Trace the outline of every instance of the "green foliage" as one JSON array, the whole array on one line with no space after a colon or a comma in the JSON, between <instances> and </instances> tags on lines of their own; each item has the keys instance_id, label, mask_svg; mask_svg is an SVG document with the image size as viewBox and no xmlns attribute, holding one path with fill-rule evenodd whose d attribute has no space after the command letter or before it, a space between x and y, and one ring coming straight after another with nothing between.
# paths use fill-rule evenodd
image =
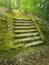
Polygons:
<instances>
[{"instance_id":1,"label":"green foliage","mask_svg":"<svg viewBox=\"0 0 49 65\"><path fill-rule=\"evenodd\" d=\"M10 8L11 10L11 0L0 0L0 6L4 6Z\"/></svg>"},{"instance_id":2,"label":"green foliage","mask_svg":"<svg viewBox=\"0 0 49 65\"><path fill-rule=\"evenodd\" d=\"M47 20L49 20L49 13L48 15L49 11L49 0L2 0L4 1L0 0L0 5L7 7L11 9L16 9L26 12L24 13L28 13L36 15L43 18Z\"/></svg>"},{"instance_id":3,"label":"green foliage","mask_svg":"<svg viewBox=\"0 0 49 65\"><path fill-rule=\"evenodd\" d=\"M49 0L21 0L20 9L20 10L26 12L24 13L29 13L35 15L36 15L43 18L47 20L49 20L49 13L48 15L49 11Z\"/></svg>"}]
</instances>

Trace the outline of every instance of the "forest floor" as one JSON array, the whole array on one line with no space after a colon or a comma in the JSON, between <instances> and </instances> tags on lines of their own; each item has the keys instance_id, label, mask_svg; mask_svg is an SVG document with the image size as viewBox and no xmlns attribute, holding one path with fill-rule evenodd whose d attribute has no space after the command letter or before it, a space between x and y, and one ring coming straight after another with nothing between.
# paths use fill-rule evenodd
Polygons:
<instances>
[{"instance_id":1,"label":"forest floor","mask_svg":"<svg viewBox=\"0 0 49 65\"><path fill-rule=\"evenodd\" d=\"M49 41L47 45L46 43L48 42L45 42L45 44L36 46L32 47L34 46L25 48L24 47L16 48L8 48L6 47L5 49L5 44L3 47L2 45L2 49L0 44L0 65L49 65ZM22 13L17 13L15 17L19 17L22 15L20 14ZM24 14L23 13L23 18L25 18ZM47 36L44 37L47 38ZM3 14L5 13L4 11ZM17 15L19 14L19 16ZM1 8L1 10L2 10L2 9ZM6 11L7 11L7 10L6 9ZM26 17L27 17L27 16L26 15ZM22 18L22 17L21 16L21 18ZM37 21L37 18L36 19ZM48 40L49 40L49 39L48 38Z\"/></svg>"},{"instance_id":2,"label":"forest floor","mask_svg":"<svg viewBox=\"0 0 49 65\"><path fill-rule=\"evenodd\" d=\"M11 49L8 51L0 51L0 57L1 55L0 60L0 65L49 65L49 45L40 45L42 46L38 46L29 48L24 48L26 49L23 48Z\"/></svg>"}]
</instances>

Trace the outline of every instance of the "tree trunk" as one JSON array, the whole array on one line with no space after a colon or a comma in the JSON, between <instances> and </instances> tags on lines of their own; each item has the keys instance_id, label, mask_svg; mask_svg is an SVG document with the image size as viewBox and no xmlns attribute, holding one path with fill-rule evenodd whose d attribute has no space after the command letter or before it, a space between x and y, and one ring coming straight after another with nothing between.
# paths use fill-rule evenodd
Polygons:
<instances>
[{"instance_id":1,"label":"tree trunk","mask_svg":"<svg viewBox=\"0 0 49 65\"><path fill-rule=\"evenodd\" d=\"M20 10L20 0L18 0L17 5L17 9Z\"/></svg>"}]
</instances>

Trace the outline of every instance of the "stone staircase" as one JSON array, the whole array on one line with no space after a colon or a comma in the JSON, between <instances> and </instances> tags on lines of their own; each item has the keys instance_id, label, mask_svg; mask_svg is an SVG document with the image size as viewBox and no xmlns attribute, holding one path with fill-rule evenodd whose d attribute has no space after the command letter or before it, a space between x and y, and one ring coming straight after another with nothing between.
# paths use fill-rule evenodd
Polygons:
<instances>
[{"instance_id":1,"label":"stone staircase","mask_svg":"<svg viewBox=\"0 0 49 65\"><path fill-rule=\"evenodd\" d=\"M25 43L25 47L36 45L44 43L43 42L42 38L41 38L39 33L35 25L32 20L19 19L13 19L14 21L13 20L13 25L14 29L13 27L14 35L14 43L18 44L23 43L21 44Z\"/></svg>"}]
</instances>

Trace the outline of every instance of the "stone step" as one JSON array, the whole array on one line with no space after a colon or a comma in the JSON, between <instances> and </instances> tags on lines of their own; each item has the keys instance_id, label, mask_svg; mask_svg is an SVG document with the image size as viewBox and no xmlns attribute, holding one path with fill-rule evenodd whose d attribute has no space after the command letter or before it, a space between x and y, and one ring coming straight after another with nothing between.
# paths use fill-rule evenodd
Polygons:
<instances>
[{"instance_id":1,"label":"stone step","mask_svg":"<svg viewBox=\"0 0 49 65\"><path fill-rule=\"evenodd\" d=\"M15 36L14 39L19 39L26 38L30 38L31 37L32 38L37 36L32 35L28 36L30 35L26 36L28 35L24 36ZM39 35L40 34L36 35L39 36Z\"/></svg>"},{"instance_id":2,"label":"stone step","mask_svg":"<svg viewBox=\"0 0 49 65\"><path fill-rule=\"evenodd\" d=\"M28 19L17 19L15 18L12 20L17 21L28 21L28 22L32 20Z\"/></svg>"},{"instance_id":3,"label":"stone step","mask_svg":"<svg viewBox=\"0 0 49 65\"><path fill-rule=\"evenodd\" d=\"M26 43L25 47L34 46L40 44L44 43L43 42L42 40L38 40L30 43Z\"/></svg>"},{"instance_id":4,"label":"stone step","mask_svg":"<svg viewBox=\"0 0 49 65\"><path fill-rule=\"evenodd\" d=\"M19 27L19 25L23 26L26 25L31 26L32 25L33 26L35 24L31 23L33 24L29 23L15 23L12 25L17 26L18 25Z\"/></svg>"},{"instance_id":5,"label":"stone step","mask_svg":"<svg viewBox=\"0 0 49 65\"><path fill-rule=\"evenodd\" d=\"M32 37L37 36L39 35L38 31L37 33L32 33L20 34L16 34L13 36L18 37L22 37L27 36L25 37L30 36L34 36Z\"/></svg>"},{"instance_id":6,"label":"stone step","mask_svg":"<svg viewBox=\"0 0 49 65\"><path fill-rule=\"evenodd\" d=\"M15 25L15 24L12 26L34 26L32 24L30 25Z\"/></svg>"},{"instance_id":7,"label":"stone step","mask_svg":"<svg viewBox=\"0 0 49 65\"><path fill-rule=\"evenodd\" d=\"M19 43L23 43L27 44L38 41L43 41L40 39L33 39L35 40L30 39L32 40L21 41L17 41L17 43L14 39L14 43L19 44Z\"/></svg>"},{"instance_id":8,"label":"stone step","mask_svg":"<svg viewBox=\"0 0 49 65\"><path fill-rule=\"evenodd\" d=\"M38 36L39 36L39 34L37 35L33 36L35 35L30 35L20 36L16 36L15 34L14 39L19 39L26 38L30 38L31 37L32 38Z\"/></svg>"},{"instance_id":9,"label":"stone step","mask_svg":"<svg viewBox=\"0 0 49 65\"><path fill-rule=\"evenodd\" d=\"M22 33L27 32L37 32L37 30L36 29L32 29L30 30L14 30L14 32L24 32Z\"/></svg>"},{"instance_id":10,"label":"stone step","mask_svg":"<svg viewBox=\"0 0 49 65\"><path fill-rule=\"evenodd\" d=\"M14 30L30 30L28 29L32 30L30 29L35 29L35 27L33 28L14 28Z\"/></svg>"},{"instance_id":11,"label":"stone step","mask_svg":"<svg viewBox=\"0 0 49 65\"><path fill-rule=\"evenodd\" d=\"M38 37L29 38L25 38L19 39L14 39L16 43L17 42L23 42L31 40L32 41L41 39L40 36L36 36Z\"/></svg>"},{"instance_id":12,"label":"stone step","mask_svg":"<svg viewBox=\"0 0 49 65\"><path fill-rule=\"evenodd\" d=\"M32 33L38 33L38 31L34 31L24 32L20 31L22 32L18 31L20 32L12 32L15 34L21 34Z\"/></svg>"},{"instance_id":13,"label":"stone step","mask_svg":"<svg viewBox=\"0 0 49 65\"><path fill-rule=\"evenodd\" d=\"M18 20L17 22L17 20L12 23L34 23L31 21L20 21Z\"/></svg>"},{"instance_id":14,"label":"stone step","mask_svg":"<svg viewBox=\"0 0 49 65\"><path fill-rule=\"evenodd\" d=\"M14 26L14 28L35 28L35 26L22 26L24 27L20 26Z\"/></svg>"}]
</instances>

